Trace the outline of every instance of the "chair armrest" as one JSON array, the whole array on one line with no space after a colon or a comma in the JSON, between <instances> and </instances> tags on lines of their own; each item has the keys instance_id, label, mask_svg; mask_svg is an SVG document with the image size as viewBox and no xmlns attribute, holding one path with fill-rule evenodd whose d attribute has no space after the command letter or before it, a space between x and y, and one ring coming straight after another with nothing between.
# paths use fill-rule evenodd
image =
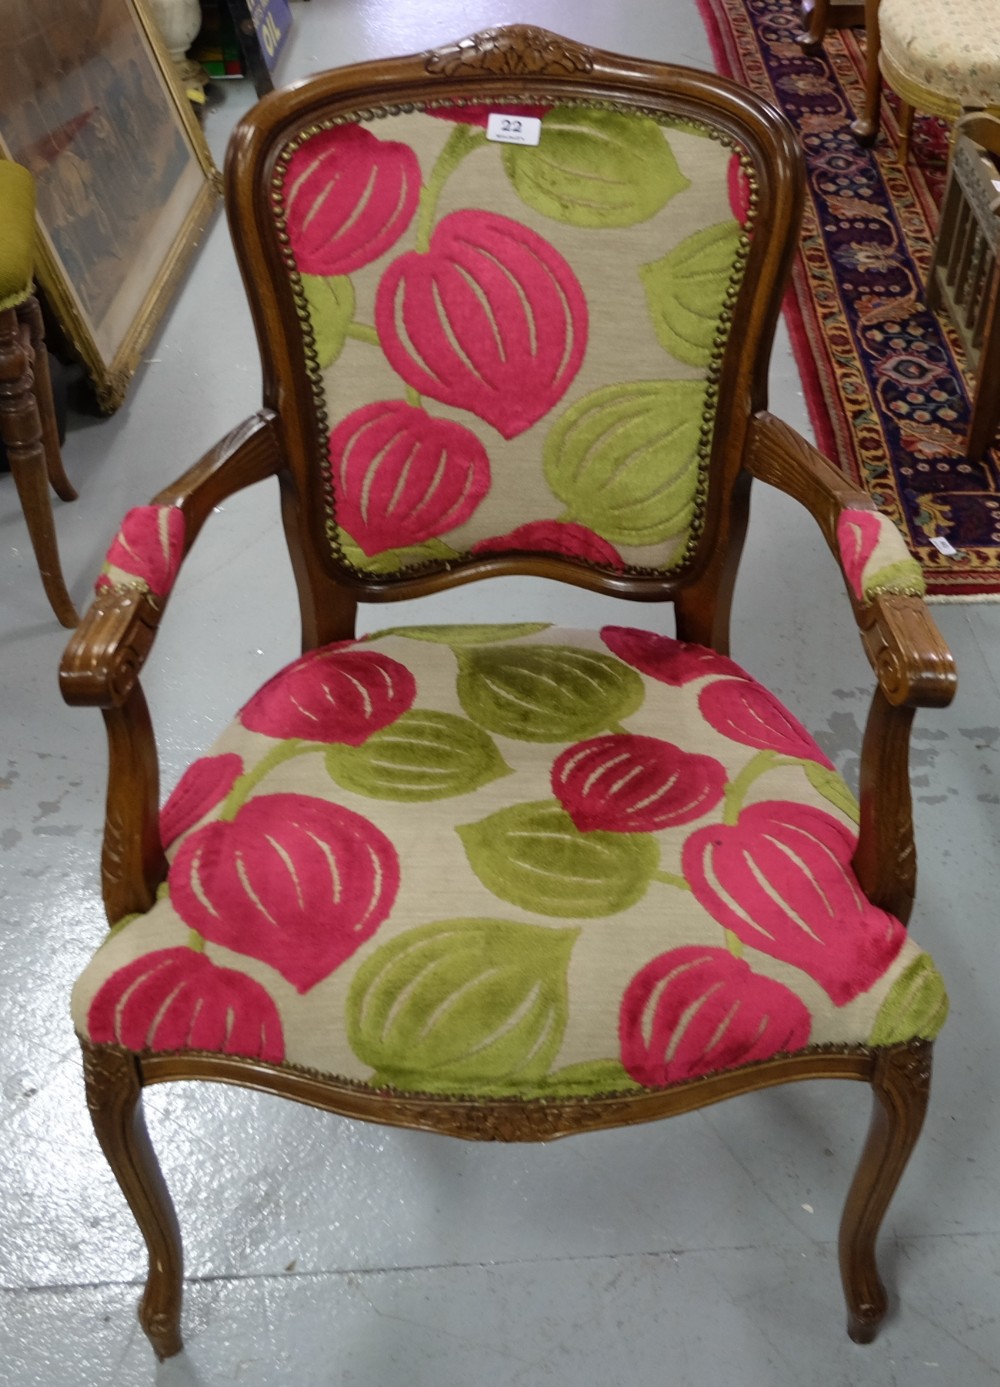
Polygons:
<instances>
[{"instance_id":1,"label":"chair armrest","mask_svg":"<svg viewBox=\"0 0 1000 1387\"><path fill-rule=\"evenodd\" d=\"M816 519L844 577L862 642L885 698L892 706L946 706L955 696L957 681L953 659L921 596L904 578L867 592L860 588L857 575L848 576L842 544L842 522L846 512L879 514L870 497L851 484L820 452L788 425L764 411L753 419L747 466L749 473L800 501Z\"/></svg>"},{"instance_id":2,"label":"chair armrest","mask_svg":"<svg viewBox=\"0 0 1000 1387\"><path fill-rule=\"evenodd\" d=\"M816 519L844 577L863 644L878 681L866 723L859 773L860 826L852 867L868 899L906 923L912 907L916 882L916 863L909 778L909 742L914 710L920 706L946 706L953 698L958 685L953 660L921 597L905 591L909 575L897 564L875 572L875 580L888 571L891 576L881 587L868 588L864 563L856 562L849 574L844 551L844 518L876 511L870 498L849 483L817 450L787 425L764 411L753 420L747 467L751 475L775 486L801 502Z\"/></svg>"},{"instance_id":3,"label":"chair armrest","mask_svg":"<svg viewBox=\"0 0 1000 1387\"><path fill-rule=\"evenodd\" d=\"M155 593L142 581L127 582L105 579L66 648L60 668L60 684L63 697L70 705L108 708L121 707L129 697L153 643L174 573L163 591ZM283 462L274 414L264 410L235 428L179 479L157 494L151 506L180 514L178 562L182 562L214 507L240 490L279 471Z\"/></svg>"}]
</instances>

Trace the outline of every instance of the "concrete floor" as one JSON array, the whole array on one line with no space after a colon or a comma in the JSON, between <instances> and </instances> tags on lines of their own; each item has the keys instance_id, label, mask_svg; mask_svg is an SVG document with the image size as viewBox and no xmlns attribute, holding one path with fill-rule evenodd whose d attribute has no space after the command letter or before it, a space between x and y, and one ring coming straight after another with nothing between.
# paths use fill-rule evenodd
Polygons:
<instances>
[{"instance_id":1,"label":"concrete floor","mask_svg":"<svg viewBox=\"0 0 1000 1387\"><path fill-rule=\"evenodd\" d=\"M873 1347L857 1348L845 1336L834 1246L839 1209L869 1114L864 1088L830 1083L773 1091L648 1128L576 1138L550 1147L482 1147L349 1123L269 1098L180 1085L153 1091L146 1106L187 1237L186 1353L158 1367L133 1317L144 1254L90 1130L67 1005L70 982L103 933L96 875L105 755L100 717L61 705L54 672L65 637L48 613L9 478L0 480L1 667L6 762L0 844L4 850L3 1051L0 1162L1 1363L10 1387L338 1384L347 1387L526 1387L544 1384L840 1384L977 1387L1000 1379L1000 1112L997 1097L1000 963L994 899L1000 790L1000 605L945 605L935 612L960 664L961 690L951 710L919 716L912 755L922 876L912 930L937 959L953 993L926 1131L885 1225L881 1260L894 1297L890 1321ZM81 604L120 515L180 471L258 403L259 368L224 224L217 222L119 412L109 420L74 418L64 454L81 499L57 510L66 574ZM164 627L148 680L168 788L231 712L277 665L295 655L294 593L277 521L275 488L267 485L224 505L192 556ZM758 493L737 611L735 654L798 710L848 777L856 765L870 679L832 566L810 521L791 502ZM694 0L517 0L316 0L293 8L297 26L281 79L340 62L421 48L493 23L526 18L610 48L711 66ZM604 621L609 603L523 581L438 600L424 620L539 618L586 623ZM782 336L774 365L772 407L805 428L798 379ZM207 125L218 158L248 95L231 85Z\"/></svg>"}]
</instances>

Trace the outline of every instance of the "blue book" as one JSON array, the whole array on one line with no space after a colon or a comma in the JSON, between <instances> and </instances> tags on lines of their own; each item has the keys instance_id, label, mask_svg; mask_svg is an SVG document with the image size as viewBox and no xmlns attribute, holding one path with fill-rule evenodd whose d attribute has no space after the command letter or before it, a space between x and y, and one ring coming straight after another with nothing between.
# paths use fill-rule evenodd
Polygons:
<instances>
[{"instance_id":1,"label":"blue book","mask_svg":"<svg viewBox=\"0 0 1000 1387\"><path fill-rule=\"evenodd\" d=\"M287 0L250 0L249 6L250 14L260 45L262 54L268 69L273 71L278 57L287 40L292 24L292 17Z\"/></svg>"}]
</instances>

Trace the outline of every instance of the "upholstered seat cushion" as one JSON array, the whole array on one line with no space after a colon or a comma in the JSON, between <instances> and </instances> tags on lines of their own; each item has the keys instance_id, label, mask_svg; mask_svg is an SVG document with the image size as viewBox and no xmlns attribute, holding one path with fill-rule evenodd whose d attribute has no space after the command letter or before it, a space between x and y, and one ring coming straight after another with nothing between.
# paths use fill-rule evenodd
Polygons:
<instances>
[{"instance_id":1,"label":"upholstered seat cushion","mask_svg":"<svg viewBox=\"0 0 1000 1387\"><path fill-rule=\"evenodd\" d=\"M14 307L31 293L33 272L34 240L35 184L30 172L21 165L0 158L0 311Z\"/></svg>"},{"instance_id":2,"label":"upholstered seat cushion","mask_svg":"<svg viewBox=\"0 0 1000 1387\"><path fill-rule=\"evenodd\" d=\"M845 784L801 724L734 662L708 650L624 626L584 632L528 624L516 626L404 628L315 651L288 666L253 697L207 755L191 765L163 809L170 878L153 910L117 925L74 990L74 1019L82 1037L141 1050L203 1049L282 1062L361 1083L413 1092L527 1096L592 1093L659 1086L812 1046L888 1043L937 1032L946 1012L945 994L933 965L895 919L865 901L850 868L857 808Z\"/></svg>"},{"instance_id":3,"label":"upholstered seat cushion","mask_svg":"<svg viewBox=\"0 0 1000 1387\"><path fill-rule=\"evenodd\" d=\"M1000 12L994 0L881 0L878 16L882 50L897 71L914 82L950 98L962 106L975 107L993 106L1000 103Z\"/></svg>"}]
</instances>

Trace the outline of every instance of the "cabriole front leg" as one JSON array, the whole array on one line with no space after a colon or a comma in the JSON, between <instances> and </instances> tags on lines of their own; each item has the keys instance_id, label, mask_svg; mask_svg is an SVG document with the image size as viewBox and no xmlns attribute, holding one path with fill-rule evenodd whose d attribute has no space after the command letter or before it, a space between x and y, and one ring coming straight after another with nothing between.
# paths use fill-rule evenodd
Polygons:
<instances>
[{"instance_id":1,"label":"cabriole front leg","mask_svg":"<svg viewBox=\"0 0 1000 1387\"><path fill-rule=\"evenodd\" d=\"M841 1274L848 1311L848 1335L857 1343L872 1342L887 1311L888 1299L876 1264L876 1242L881 1223L921 1131L929 1095L933 1050L929 1041L916 1041L880 1052L871 1082L874 1095L872 1117L867 1139L846 1203L840 1227L839 1245Z\"/></svg>"},{"instance_id":2,"label":"cabriole front leg","mask_svg":"<svg viewBox=\"0 0 1000 1387\"><path fill-rule=\"evenodd\" d=\"M180 1327L183 1270L181 1240L175 1211L149 1138L141 1107L142 1092L136 1058L127 1051L108 1046L92 1047L82 1041L88 1107L99 1142L145 1240L149 1256L149 1273L138 1311L140 1322L159 1360L171 1357L183 1349Z\"/></svg>"}]
</instances>

